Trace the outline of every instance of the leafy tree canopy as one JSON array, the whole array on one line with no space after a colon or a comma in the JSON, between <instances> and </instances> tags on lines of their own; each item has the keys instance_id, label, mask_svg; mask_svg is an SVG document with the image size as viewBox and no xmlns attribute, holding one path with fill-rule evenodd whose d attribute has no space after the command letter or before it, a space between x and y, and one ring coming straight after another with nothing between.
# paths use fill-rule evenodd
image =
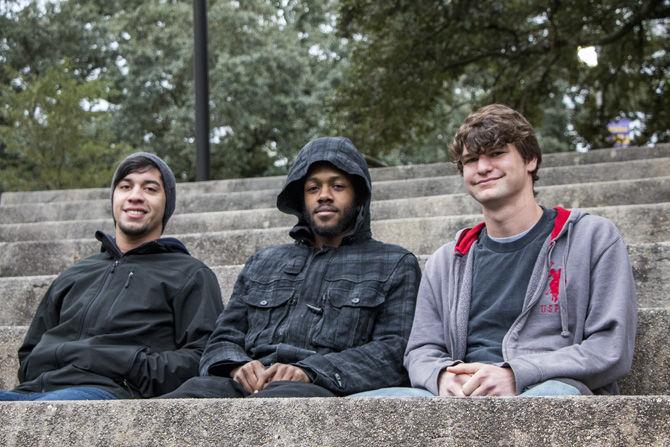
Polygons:
<instances>
[{"instance_id":1,"label":"leafy tree canopy","mask_svg":"<svg viewBox=\"0 0 670 447\"><path fill-rule=\"evenodd\" d=\"M82 86L99 81L108 87L99 97L108 104L96 121L110 130L116 144L129 150L151 150L165 158L181 180L192 180L194 173L193 7L191 1L155 0L140 2L124 0L106 0L45 2L34 0L30 2L0 2L0 40L0 62L13 71L0 74L0 81L6 92L23 90L22 86L12 85L13 73L29 74L35 82L51 69L69 61L71 79ZM209 1L210 138L213 178L260 175L283 172L287 163L300 147L313 137L326 132L326 99L339 79L338 67L346 50L344 42L334 33L336 21L331 0L306 1L290 0ZM18 151L12 135L21 133L21 128L12 125L0 140L0 147L5 147L5 154ZM0 123L9 124L13 119L7 109L0 111ZM70 140L74 151L78 145L77 140Z\"/></svg>"},{"instance_id":2,"label":"leafy tree canopy","mask_svg":"<svg viewBox=\"0 0 670 447\"><path fill-rule=\"evenodd\" d=\"M116 160L127 148L115 142L110 129L101 118L105 113L95 111L95 100L106 95L108 88L101 80L82 83L74 79L71 66L64 64L45 70L40 77L34 74L4 73L13 80L9 85L0 86L4 123L0 125L0 139L5 144L0 154L4 162L0 170L0 190L15 189L54 189L99 186L107 186Z\"/></svg>"},{"instance_id":3,"label":"leafy tree canopy","mask_svg":"<svg viewBox=\"0 0 670 447\"><path fill-rule=\"evenodd\" d=\"M413 147L444 147L445 129L454 128L468 110L492 102L505 103L524 113L538 129L544 145L550 149L572 149L579 143L600 147L611 145L607 140L607 122L618 117L639 119L644 127L635 142L639 144L670 140L670 98L669 89L670 63L668 26L670 14L670 3L666 0L541 1L535 0L485 1L447 0L398 0L387 2L363 0L341 0L339 31L353 40L351 63L333 105L340 123L347 123L356 141L378 154L405 152L417 154ZM598 55L598 65L591 68L577 58L578 48L594 46Z\"/></svg>"}]
</instances>

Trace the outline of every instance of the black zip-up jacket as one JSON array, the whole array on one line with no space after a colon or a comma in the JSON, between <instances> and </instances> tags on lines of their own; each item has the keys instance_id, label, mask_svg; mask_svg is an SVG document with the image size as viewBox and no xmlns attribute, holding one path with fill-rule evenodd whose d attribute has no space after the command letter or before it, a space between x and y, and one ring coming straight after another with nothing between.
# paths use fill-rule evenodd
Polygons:
<instances>
[{"instance_id":1,"label":"black zip-up jacket","mask_svg":"<svg viewBox=\"0 0 670 447\"><path fill-rule=\"evenodd\" d=\"M181 242L172 238L164 238L144 244L123 254L117 247L113 238L97 231L95 236L102 244L102 252L78 262L56 278L42 300L18 354L20 362L18 390L40 392L75 386L94 386L108 390L120 398L153 397L172 391L184 381L198 373L198 364L204 347L222 307L219 284L213 272L201 262L191 256Z\"/></svg>"},{"instance_id":2,"label":"black zip-up jacket","mask_svg":"<svg viewBox=\"0 0 670 447\"><path fill-rule=\"evenodd\" d=\"M229 303L219 319L201 360L200 375L228 376L233 368L257 359L267 366L276 363L294 364L304 369L313 382L339 395L346 395L365 390L409 384L402 364L404 351L412 324L420 271L416 258L404 248L371 239L369 206L371 187L370 176L365 161L349 140L344 138L321 138L310 143L299 153L278 200L278 209L299 216L299 222L290 232L296 243L274 246L260 251L250 258L239 276ZM361 194L355 226L344 238L340 247L314 248L312 231L302 215L304 178L313 163L327 161L353 177L358 186L356 193Z\"/></svg>"}]
</instances>

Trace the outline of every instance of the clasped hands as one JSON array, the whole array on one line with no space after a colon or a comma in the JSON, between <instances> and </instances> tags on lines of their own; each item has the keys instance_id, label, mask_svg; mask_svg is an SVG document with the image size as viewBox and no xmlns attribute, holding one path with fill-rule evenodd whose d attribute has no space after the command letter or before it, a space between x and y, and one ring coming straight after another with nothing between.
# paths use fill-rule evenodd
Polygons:
<instances>
[{"instance_id":1,"label":"clasped hands","mask_svg":"<svg viewBox=\"0 0 670 447\"><path fill-rule=\"evenodd\" d=\"M267 368L259 360L254 360L232 370L230 374L233 379L242 385L247 392L252 393L257 392L265 388L269 382L284 380L289 381L296 381L308 383L311 381L308 375L299 367L292 365L276 363Z\"/></svg>"},{"instance_id":2,"label":"clasped hands","mask_svg":"<svg viewBox=\"0 0 670 447\"><path fill-rule=\"evenodd\" d=\"M438 390L440 396L472 397L479 396L511 396L516 395L516 385L514 375L512 369L488 364L478 363L461 363L442 370L438 379Z\"/></svg>"}]
</instances>

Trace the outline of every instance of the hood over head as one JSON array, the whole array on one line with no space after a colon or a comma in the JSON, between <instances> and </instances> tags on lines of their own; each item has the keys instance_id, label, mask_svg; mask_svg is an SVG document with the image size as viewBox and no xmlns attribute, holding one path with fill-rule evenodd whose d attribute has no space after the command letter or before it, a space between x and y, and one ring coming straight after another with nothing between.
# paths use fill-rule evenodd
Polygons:
<instances>
[{"instance_id":1,"label":"hood over head","mask_svg":"<svg viewBox=\"0 0 670 447\"><path fill-rule=\"evenodd\" d=\"M297 216L299 220L289 233L296 240L305 242L314 240L312 230L303 215L304 201L304 194L303 187L306 176L313 165L317 163L327 162L350 176L355 187L357 210L357 215L354 227L344 237L342 244L371 238L370 221L371 179L367 164L363 156L348 138L342 137L322 137L311 141L301 149L289 171L285 184L277 198L277 206L280 211Z\"/></svg>"}]
</instances>

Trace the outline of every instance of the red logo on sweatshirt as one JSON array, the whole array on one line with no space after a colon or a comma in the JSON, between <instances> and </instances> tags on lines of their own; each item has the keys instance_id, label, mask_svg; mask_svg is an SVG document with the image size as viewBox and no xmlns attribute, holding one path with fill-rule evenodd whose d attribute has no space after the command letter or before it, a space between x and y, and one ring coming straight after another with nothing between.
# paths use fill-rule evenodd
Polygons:
<instances>
[{"instance_id":1,"label":"red logo on sweatshirt","mask_svg":"<svg viewBox=\"0 0 670 447\"><path fill-rule=\"evenodd\" d=\"M549 271L549 275L551 279L549 286L552 299L551 297L552 302L557 303L559 299L559 288L561 272L561 269L555 269L551 268Z\"/></svg>"},{"instance_id":2,"label":"red logo on sweatshirt","mask_svg":"<svg viewBox=\"0 0 670 447\"><path fill-rule=\"evenodd\" d=\"M555 304L540 304L540 314L551 314L560 312L560 305L558 304L559 298L560 279L561 273L561 269L550 268L549 273L550 282L549 285L549 291L546 292L545 295L551 294L551 302ZM553 263L550 265L553 266Z\"/></svg>"}]
</instances>

